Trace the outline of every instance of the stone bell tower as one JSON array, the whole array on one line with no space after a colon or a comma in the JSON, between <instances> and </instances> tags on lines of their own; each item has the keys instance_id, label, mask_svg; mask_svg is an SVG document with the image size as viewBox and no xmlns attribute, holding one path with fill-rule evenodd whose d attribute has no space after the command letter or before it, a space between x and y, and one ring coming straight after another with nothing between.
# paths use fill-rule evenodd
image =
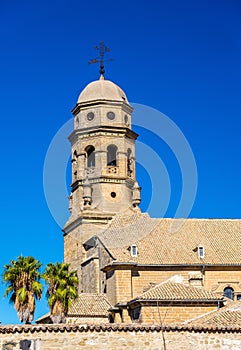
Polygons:
<instances>
[{"instance_id":1,"label":"stone bell tower","mask_svg":"<svg viewBox=\"0 0 241 350\"><path fill-rule=\"evenodd\" d=\"M74 118L74 129L69 138L72 149L72 191L69 199L71 215L63 230L65 239L65 261L70 262L72 267L80 272L80 264L85 259L82 243L102 229L118 213L124 213L136 211L140 202L140 188L136 181L135 156L135 141L138 135L131 129L133 107L129 104L125 94L120 87L108 80L101 74L100 79L87 85L81 93L75 106L72 111Z\"/></svg>"},{"instance_id":2,"label":"stone bell tower","mask_svg":"<svg viewBox=\"0 0 241 350\"><path fill-rule=\"evenodd\" d=\"M73 216L78 215L81 211L85 217L87 212L92 216L91 221L95 220L96 214L100 221L102 216L106 220L106 215L112 217L115 213L123 211L132 206L138 204L133 198L133 188L135 181L135 140L138 135L131 130L131 114L133 109L129 104L123 91L111 81L105 80L101 75L100 80L92 82L84 89L80 95L76 106L73 110L74 118L74 131L69 137L72 147L72 191L71 210Z\"/></svg>"}]
</instances>

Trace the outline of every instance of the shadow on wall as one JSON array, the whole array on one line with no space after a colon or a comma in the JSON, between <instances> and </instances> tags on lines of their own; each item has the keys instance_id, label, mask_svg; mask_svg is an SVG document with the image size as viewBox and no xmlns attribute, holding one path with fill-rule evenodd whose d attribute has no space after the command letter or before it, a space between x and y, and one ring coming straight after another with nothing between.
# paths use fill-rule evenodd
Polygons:
<instances>
[{"instance_id":1,"label":"shadow on wall","mask_svg":"<svg viewBox=\"0 0 241 350\"><path fill-rule=\"evenodd\" d=\"M19 343L13 342L9 342L2 344L2 350L36 350L40 350L40 339L33 340L23 339L25 340L21 340Z\"/></svg>"}]
</instances>

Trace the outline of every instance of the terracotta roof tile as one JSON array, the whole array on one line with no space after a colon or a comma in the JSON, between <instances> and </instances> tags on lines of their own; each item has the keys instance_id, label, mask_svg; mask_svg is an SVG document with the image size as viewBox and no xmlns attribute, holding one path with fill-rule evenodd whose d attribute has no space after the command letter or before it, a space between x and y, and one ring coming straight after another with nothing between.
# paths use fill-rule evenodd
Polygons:
<instances>
[{"instance_id":1,"label":"terracotta roof tile","mask_svg":"<svg viewBox=\"0 0 241 350\"><path fill-rule=\"evenodd\" d=\"M182 323L191 327L199 326L206 327L219 327L217 326L226 327L237 327L241 328L241 301L236 301L238 302L233 302L224 307L219 309L219 310L208 313L204 315Z\"/></svg>"},{"instance_id":2,"label":"terracotta roof tile","mask_svg":"<svg viewBox=\"0 0 241 350\"><path fill-rule=\"evenodd\" d=\"M165 325L161 326L160 324L125 324L103 323L100 324L59 324L37 325L0 325L0 333L5 335L14 334L25 334L30 332L33 334L39 334L40 332L47 333L61 333L66 332L66 337L69 337L70 332L78 333L85 333L90 331L107 332L161 332L165 331L170 332L181 332L185 331L201 333L200 332L210 332L218 334L221 332L225 333L227 332L241 333L241 326L231 324L227 326L205 326L200 325L194 326L186 324L174 324Z\"/></svg>"},{"instance_id":3,"label":"terracotta roof tile","mask_svg":"<svg viewBox=\"0 0 241 350\"><path fill-rule=\"evenodd\" d=\"M111 305L104 294L86 293L81 293L78 298L72 305L70 308L67 316L69 317L80 316L97 316L95 317L104 316L108 316L108 310L110 309Z\"/></svg>"},{"instance_id":4,"label":"terracotta roof tile","mask_svg":"<svg viewBox=\"0 0 241 350\"><path fill-rule=\"evenodd\" d=\"M145 237L156 227L159 222L159 219L154 219L150 218L148 214L136 213L132 215L117 215L111 222L105 230L98 234L99 239L110 249L113 248L119 248L128 247L133 244L137 241Z\"/></svg>"},{"instance_id":5,"label":"terracotta roof tile","mask_svg":"<svg viewBox=\"0 0 241 350\"><path fill-rule=\"evenodd\" d=\"M187 286L182 283L179 283L172 280L168 280L161 283L150 289L141 295L135 298L135 300L147 300L152 301L150 300L171 301L216 301L221 300L220 296L214 293L208 291L204 289L191 286Z\"/></svg>"},{"instance_id":6,"label":"terracotta roof tile","mask_svg":"<svg viewBox=\"0 0 241 350\"><path fill-rule=\"evenodd\" d=\"M241 264L241 220L231 219L169 219L165 218L161 219L152 219L142 214L137 221L119 229L105 231L104 242L109 249L116 260L120 262L127 262L133 261L140 264ZM136 244L138 249L138 256L134 258L130 256L129 246L131 242ZM198 246L204 246L204 258L199 257L197 251ZM178 228L176 232L172 232L176 224ZM119 242L122 242L122 248ZM103 239L102 235L99 239ZM112 243L116 240L116 244Z\"/></svg>"}]
</instances>

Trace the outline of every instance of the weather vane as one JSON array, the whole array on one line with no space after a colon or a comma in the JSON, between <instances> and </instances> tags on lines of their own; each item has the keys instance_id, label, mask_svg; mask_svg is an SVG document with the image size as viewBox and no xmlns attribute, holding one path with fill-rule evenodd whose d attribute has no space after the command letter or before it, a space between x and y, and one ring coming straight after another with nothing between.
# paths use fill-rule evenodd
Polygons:
<instances>
[{"instance_id":1,"label":"weather vane","mask_svg":"<svg viewBox=\"0 0 241 350\"><path fill-rule=\"evenodd\" d=\"M100 63L100 69L99 71L102 76L103 76L105 72L104 67L104 62L111 61L113 61L113 59L104 59L105 54L106 52L110 52L110 48L109 48L105 45L104 41L101 41L99 46L95 46L94 48L98 51L99 51L99 57L92 59L88 62L89 64Z\"/></svg>"}]
</instances>

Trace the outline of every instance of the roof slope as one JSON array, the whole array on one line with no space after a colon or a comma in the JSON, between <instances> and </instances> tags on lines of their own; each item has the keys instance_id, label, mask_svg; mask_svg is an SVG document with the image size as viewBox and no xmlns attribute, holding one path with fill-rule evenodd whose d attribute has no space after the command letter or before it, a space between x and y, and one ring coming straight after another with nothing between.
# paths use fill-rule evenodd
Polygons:
<instances>
[{"instance_id":1,"label":"roof slope","mask_svg":"<svg viewBox=\"0 0 241 350\"><path fill-rule=\"evenodd\" d=\"M113 220L106 231L98 235L100 239L110 251L115 260L121 262L135 262L139 264L201 264L241 264L241 220L231 219L170 219L166 218L160 219L152 219L146 214L135 215L122 217L120 216ZM138 249L138 257L131 257L129 247L132 244L136 244ZM204 246L204 258L199 258L197 251L198 246ZM177 230L172 230L177 227Z\"/></svg>"},{"instance_id":2,"label":"roof slope","mask_svg":"<svg viewBox=\"0 0 241 350\"><path fill-rule=\"evenodd\" d=\"M89 293L81 293L76 301L74 302L73 303L68 312L68 317L85 316L83 317L92 316L99 317L108 316L108 310L110 309L111 305L107 299L105 295L101 294Z\"/></svg>"},{"instance_id":3,"label":"roof slope","mask_svg":"<svg viewBox=\"0 0 241 350\"><path fill-rule=\"evenodd\" d=\"M197 326L209 327L210 326L214 327L216 326L227 327L231 326L234 327L240 327L241 329L241 301L235 301L237 302L232 302L230 303L226 306L218 310L210 312L204 315L185 322L183 324L194 327Z\"/></svg>"},{"instance_id":4,"label":"roof slope","mask_svg":"<svg viewBox=\"0 0 241 350\"><path fill-rule=\"evenodd\" d=\"M139 240L146 237L159 223L159 219L151 219L147 213L143 214L137 212L131 215L116 215L114 219L110 223L106 229L98 234L98 237L106 247L110 248L119 248L121 249L129 246Z\"/></svg>"},{"instance_id":5,"label":"roof slope","mask_svg":"<svg viewBox=\"0 0 241 350\"><path fill-rule=\"evenodd\" d=\"M182 283L175 282L171 280L168 280L161 283L150 289L134 299L136 301L140 301L144 300L152 301L156 300L165 301L215 301L221 300L220 296L214 293L208 291L204 289L191 286L187 286Z\"/></svg>"}]
</instances>

